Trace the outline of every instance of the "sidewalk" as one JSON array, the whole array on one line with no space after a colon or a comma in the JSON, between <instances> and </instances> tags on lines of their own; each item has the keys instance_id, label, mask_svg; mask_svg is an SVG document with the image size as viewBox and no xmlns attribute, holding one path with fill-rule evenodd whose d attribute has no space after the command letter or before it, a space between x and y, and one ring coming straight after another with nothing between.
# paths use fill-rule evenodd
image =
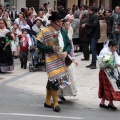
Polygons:
<instances>
[{"instance_id":1,"label":"sidewalk","mask_svg":"<svg viewBox=\"0 0 120 120\"><path fill-rule=\"evenodd\" d=\"M78 53L76 57L76 60L78 63L79 64L77 68L76 66L76 75L77 81L76 79L77 84L78 92L76 97L67 97L66 96L67 100L75 102L75 103L83 105L90 108L98 108L98 107L100 100L98 97L98 90L99 82L98 78L99 70L99 66L97 66L97 69L92 70L88 68L85 67L85 66L90 64L91 60L87 61L81 61L81 57L82 59L83 57L82 53ZM15 70L10 74L4 74L0 76L0 78L5 78L0 80L0 84L4 83L5 85L18 89L32 93L36 94L37 95L41 95L45 97L46 92L46 88L47 76L46 72L44 72L44 66L42 71L31 72L31 74L27 68L27 70L23 69L20 68L20 64L19 64L15 66ZM119 106L120 106L120 104L119 102L115 102L116 105Z\"/></svg>"}]
</instances>

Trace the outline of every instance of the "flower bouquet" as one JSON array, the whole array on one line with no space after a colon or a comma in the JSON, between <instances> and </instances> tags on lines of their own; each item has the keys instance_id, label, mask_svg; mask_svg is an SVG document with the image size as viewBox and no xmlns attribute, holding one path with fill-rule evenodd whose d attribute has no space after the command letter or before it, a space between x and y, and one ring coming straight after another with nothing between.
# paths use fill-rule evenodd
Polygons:
<instances>
[{"instance_id":1,"label":"flower bouquet","mask_svg":"<svg viewBox=\"0 0 120 120\"><path fill-rule=\"evenodd\" d=\"M100 68L113 67L114 68L115 67L115 63L113 55L105 55L103 56L98 58L99 63L100 67Z\"/></svg>"},{"instance_id":2,"label":"flower bouquet","mask_svg":"<svg viewBox=\"0 0 120 120\"><path fill-rule=\"evenodd\" d=\"M57 46L61 46L59 44L58 36L58 33L55 34L54 32L53 36L54 40L54 44ZM63 50L60 48L57 53L60 54L61 54Z\"/></svg>"},{"instance_id":3,"label":"flower bouquet","mask_svg":"<svg viewBox=\"0 0 120 120\"><path fill-rule=\"evenodd\" d=\"M11 41L12 43L13 37L10 32L8 33L7 33L5 38L6 42L6 43L3 49L5 51L8 45L12 46Z\"/></svg>"}]
</instances>

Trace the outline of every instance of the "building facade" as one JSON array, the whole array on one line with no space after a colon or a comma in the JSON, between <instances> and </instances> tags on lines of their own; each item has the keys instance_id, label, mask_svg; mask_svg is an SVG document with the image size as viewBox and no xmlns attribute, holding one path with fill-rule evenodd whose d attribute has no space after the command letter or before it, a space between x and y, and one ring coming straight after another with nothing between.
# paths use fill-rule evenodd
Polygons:
<instances>
[{"instance_id":1,"label":"building facade","mask_svg":"<svg viewBox=\"0 0 120 120\"><path fill-rule=\"evenodd\" d=\"M17 9L20 13L21 8L28 7L33 7L38 10L40 5L40 4L49 3L48 7L57 8L57 0L0 0L0 4L2 4L6 7L12 8L10 7L12 6L16 6Z\"/></svg>"},{"instance_id":2,"label":"building facade","mask_svg":"<svg viewBox=\"0 0 120 120\"><path fill-rule=\"evenodd\" d=\"M51 7L56 9L57 8L57 4L61 4L65 7L68 8L72 8L73 5L77 5L80 6L84 4L85 5L91 5L95 4L98 8L100 5L103 5L106 10L106 8L110 8L114 9L116 5L117 6L119 5L120 7L120 0L0 0L0 4L2 4L6 7L10 7L14 5L15 7L16 5L17 10L20 11L21 9L22 8L27 6L28 7L36 7L34 8L39 9L40 4L49 3L48 7Z\"/></svg>"},{"instance_id":3,"label":"building facade","mask_svg":"<svg viewBox=\"0 0 120 120\"><path fill-rule=\"evenodd\" d=\"M73 6L71 5L75 5L74 4L79 6L84 5L92 6L94 3L98 8L101 4L102 5L106 8L104 9L108 8L112 8L112 1L115 1L113 0L67 0L68 4L67 2L67 7L70 8ZM118 1L120 0L116 0ZM119 5L120 5L120 4L119 3Z\"/></svg>"}]
</instances>

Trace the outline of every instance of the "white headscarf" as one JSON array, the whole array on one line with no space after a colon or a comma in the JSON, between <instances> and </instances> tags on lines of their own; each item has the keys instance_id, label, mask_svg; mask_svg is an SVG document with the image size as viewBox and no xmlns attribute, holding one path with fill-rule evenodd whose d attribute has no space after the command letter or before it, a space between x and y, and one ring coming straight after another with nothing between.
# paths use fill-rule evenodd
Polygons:
<instances>
[{"instance_id":1,"label":"white headscarf","mask_svg":"<svg viewBox=\"0 0 120 120\"><path fill-rule=\"evenodd\" d=\"M31 7L33 8L33 15L36 16L37 16L37 14L34 8L35 7Z\"/></svg>"},{"instance_id":2,"label":"white headscarf","mask_svg":"<svg viewBox=\"0 0 120 120\"><path fill-rule=\"evenodd\" d=\"M101 56L102 57L105 55L112 55L112 52L110 50L109 45L108 47L109 41L107 41L107 42L104 46L104 47L101 51L98 57L98 60ZM116 51L114 52L115 62L120 65L120 57L117 53Z\"/></svg>"}]
</instances>

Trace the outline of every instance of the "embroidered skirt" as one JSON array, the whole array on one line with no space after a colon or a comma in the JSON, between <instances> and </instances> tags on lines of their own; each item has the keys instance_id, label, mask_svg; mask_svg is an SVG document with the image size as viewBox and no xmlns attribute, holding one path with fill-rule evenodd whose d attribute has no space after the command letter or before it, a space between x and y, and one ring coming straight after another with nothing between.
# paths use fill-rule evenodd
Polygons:
<instances>
[{"instance_id":1,"label":"embroidered skirt","mask_svg":"<svg viewBox=\"0 0 120 120\"><path fill-rule=\"evenodd\" d=\"M99 87L98 96L99 98L103 98L103 96L106 100L110 101L111 100L117 101L120 101L120 92L114 92L113 88L108 79L104 71L102 70L100 70L99 75Z\"/></svg>"}]
</instances>

